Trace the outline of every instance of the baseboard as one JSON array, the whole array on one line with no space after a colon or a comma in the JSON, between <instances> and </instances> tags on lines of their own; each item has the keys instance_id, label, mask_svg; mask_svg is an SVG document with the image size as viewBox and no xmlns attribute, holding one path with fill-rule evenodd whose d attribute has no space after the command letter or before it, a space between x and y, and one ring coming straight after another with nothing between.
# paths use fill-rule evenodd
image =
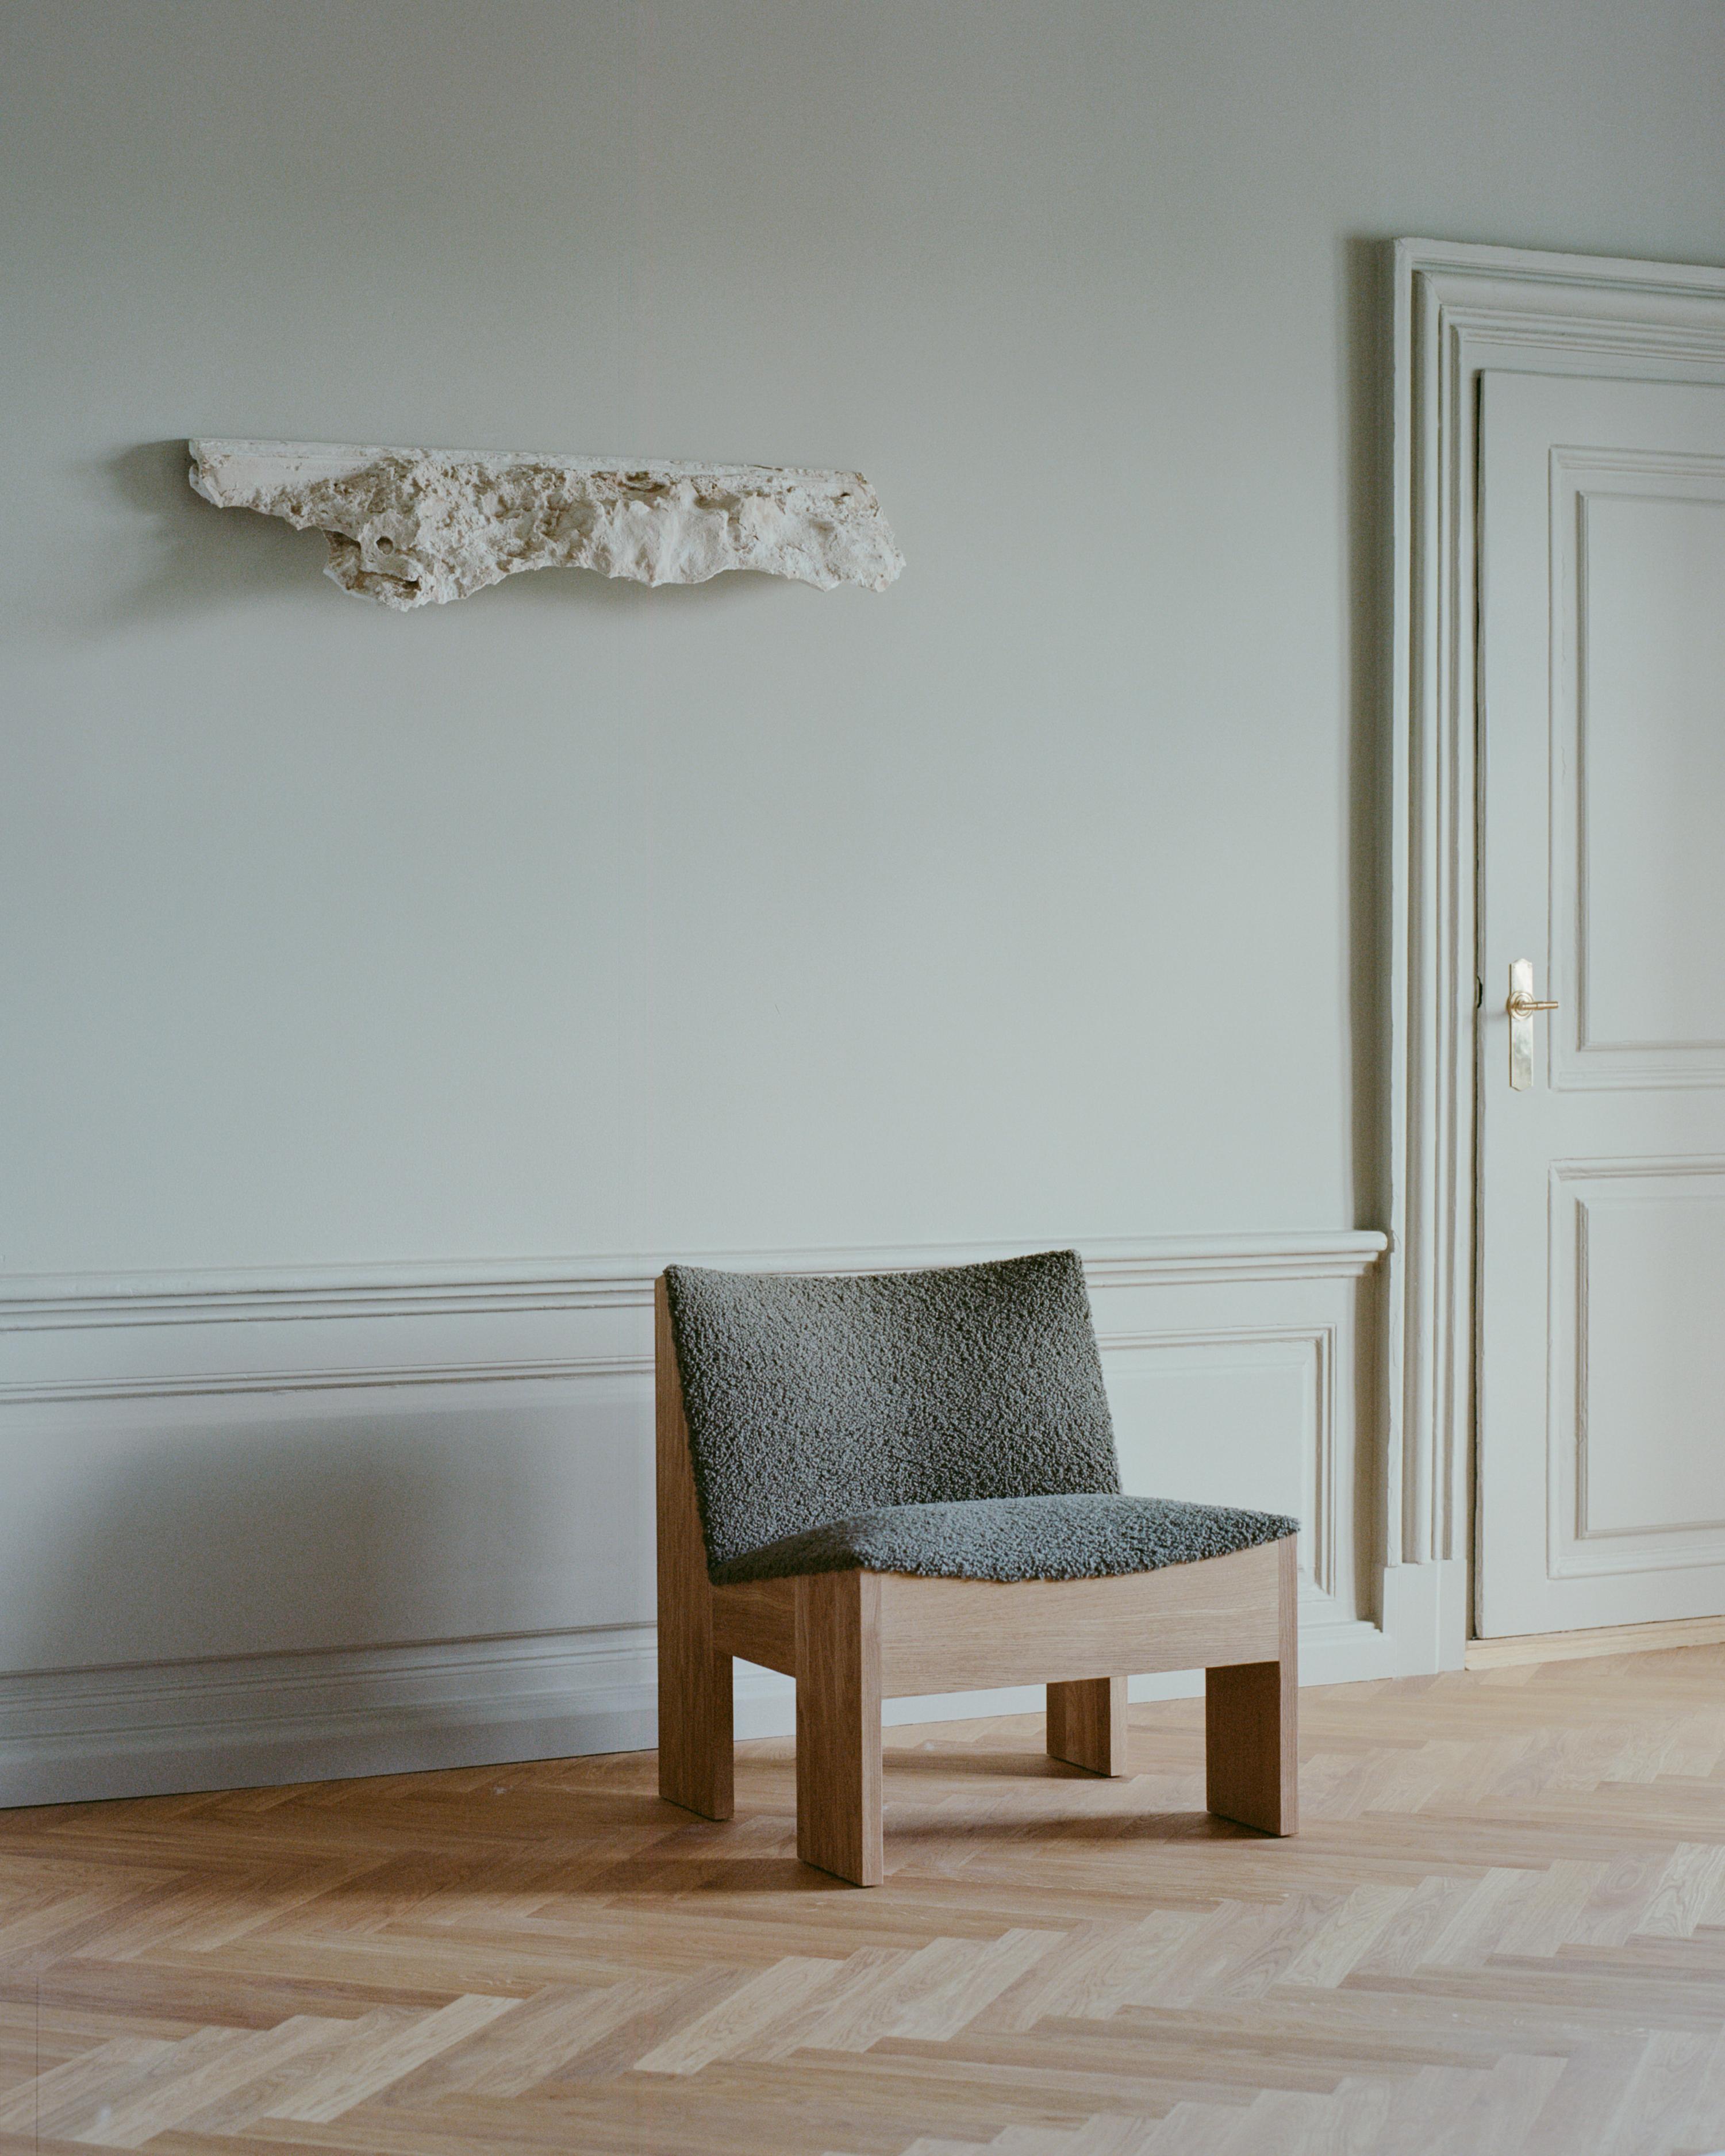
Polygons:
<instances>
[{"instance_id":1,"label":"baseboard","mask_svg":"<svg viewBox=\"0 0 1725 2156\"><path fill-rule=\"evenodd\" d=\"M656 1678L653 1629L632 1625L588 1633L117 1669L35 1672L0 1678L0 1806L37 1805L414 1772L648 1749L656 1743ZM1377 1627L1316 1609L1302 1629L1302 1677L1307 1684L1342 1682L1389 1674L1392 1647ZM895 1727L1042 1711L1040 1685L890 1700L883 1718ZM736 1727L738 1738L792 1737L795 1687L788 1677L742 1664L737 1676ZM1186 1696L1199 1691L1202 1676L1193 1671L1133 1679L1134 1701Z\"/></svg>"},{"instance_id":2,"label":"baseboard","mask_svg":"<svg viewBox=\"0 0 1725 2156\"><path fill-rule=\"evenodd\" d=\"M1725 1616L1656 1621L1646 1624L1468 1640L1465 1666L1472 1671L1568 1660L1595 1658L1725 1644Z\"/></svg>"},{"instance_id":3,"label":"baseboard","mask_svg":"<svg viewBox=\"0 0 1725 2156\"><path fill-rule=\"evenodd\" d=\"M1384 1634L1395 1646L1393 1676L1430 1674L1462 1668L1468 1625L1468 1567L1464 1560L1454 1559L1389 1566L1381 1575L1380 1614Z\"/></svg>"},{"instance_id":4,"label":"baseboard","mask_svg":"<svg viewBox=\"0 0 1725 2156\"><path fill-rule=\"evenodd\" d=\"M653 1628L626 1625L587 1632L93 1670L28 1672L0 1678L0 1804L14 1806L389 1774L638 1748L653 1741L655 1685Z\"/></svg>"}]
</instances>

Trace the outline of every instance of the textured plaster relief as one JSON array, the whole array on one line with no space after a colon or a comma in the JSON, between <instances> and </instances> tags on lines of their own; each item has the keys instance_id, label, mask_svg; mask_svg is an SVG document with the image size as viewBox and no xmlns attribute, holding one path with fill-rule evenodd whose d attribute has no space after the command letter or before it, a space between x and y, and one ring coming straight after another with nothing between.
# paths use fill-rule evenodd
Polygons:
<instances>
[{"instance_id":1,"label":"textured plaster relief","mask_svg":"<svg viewBox=\"0 0 1725 2156\"><path fill-rule=\"evenodd\" d=\"M904 562L870 485L857 473L660 462L631 465L606 459L528 454L207 439L190 442L192 486L216 506L247 508L324 532L331 557L326 572L347 591L401 611L463 598L523 570L576 567L651 584L698 583L733 568L781 575L828 589L845 583L880 591L900 574Z\"/></svg>"}]
</instances>

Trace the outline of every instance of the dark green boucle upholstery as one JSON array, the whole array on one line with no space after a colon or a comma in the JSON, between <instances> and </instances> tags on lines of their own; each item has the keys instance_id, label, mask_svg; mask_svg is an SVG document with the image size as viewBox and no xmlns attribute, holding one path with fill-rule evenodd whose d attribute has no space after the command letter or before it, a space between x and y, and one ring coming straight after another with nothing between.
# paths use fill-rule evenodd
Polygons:
<instances>
[{"instance_id":1,"label":"dark green boucle upholstery","mask_svg":"<svg viewBox=\"0 0 1725 2156\"><path fill-rule=\"evenodd\" d=\"M1298 1523L1282 1516L1108 1493L985 1499L887 1507L807 1530L735 1558L713 1572L716 1584L853 1568L999 1580L1088 1578L1144 1571L1223 1554L1293 1533Z\"/></svg>"},{"instance_id":2,"label":"dark green boucle upholstery","mask_svg":"<svg viewBox=\"0 0 1725 2156\"><path fill-rule=\"evenodd\" d=\"M710 1573L716 1584L852 1568L1009 1580L1093 1577L1156 1568L1256 1545L1294 1532L1297 1523L1282 1516L1123 1496L1081 1261L1067 1250L964 1267L860 1276L749 1275L672 1265L665 1278Z\"/></svg>"}]
</instances>

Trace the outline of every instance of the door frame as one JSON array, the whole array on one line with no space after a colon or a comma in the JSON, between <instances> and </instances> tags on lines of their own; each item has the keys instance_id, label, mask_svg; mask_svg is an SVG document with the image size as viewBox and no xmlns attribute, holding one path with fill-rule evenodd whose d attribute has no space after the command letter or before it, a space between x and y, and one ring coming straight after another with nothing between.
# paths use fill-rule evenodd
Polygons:
<instances>
[{"instance_id":1,"label":"door frame","mask_svg":"<svg viewBox=\"0 0 1725 2156\"><path fill-rule=\"evenodd\" d=\"M1389 1041L1390 1244L1386 1286L1386 1428L1382 1477L1384 1630L1396 1638L1399 1667L1431 1670L1461 1666L1471 1632L1476 1383L1477 898L1480 873L1475 581L1479 378L1483 368L1725 384L1725 269L1408 239L1395 243L1393 398L1392 737L1389 812L1390 1037Z\"/></svg>"}]
</instances>

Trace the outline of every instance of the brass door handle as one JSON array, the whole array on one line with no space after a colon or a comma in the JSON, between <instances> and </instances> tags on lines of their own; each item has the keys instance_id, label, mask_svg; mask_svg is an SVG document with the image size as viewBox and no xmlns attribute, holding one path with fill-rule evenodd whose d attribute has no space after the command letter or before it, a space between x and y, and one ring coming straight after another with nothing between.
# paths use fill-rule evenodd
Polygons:
<instances>
[{"instance_id":1,"label":"brass door handle","mask_svg":"<svg viewBox=\"0 0 1725 2156\"><path fill-rule=\"evenodd\" d=\"M1533 993L1532 961L1520 958L1511 964L1509 989L1506 1008L1510 1019L1510 1083L1512 1090L1528 1090L1533 1083L1533 1030L1531 1019L1535 1013L1558 1009L1558 1001L1537 998Z\"/></svg>"}]
</instances>

